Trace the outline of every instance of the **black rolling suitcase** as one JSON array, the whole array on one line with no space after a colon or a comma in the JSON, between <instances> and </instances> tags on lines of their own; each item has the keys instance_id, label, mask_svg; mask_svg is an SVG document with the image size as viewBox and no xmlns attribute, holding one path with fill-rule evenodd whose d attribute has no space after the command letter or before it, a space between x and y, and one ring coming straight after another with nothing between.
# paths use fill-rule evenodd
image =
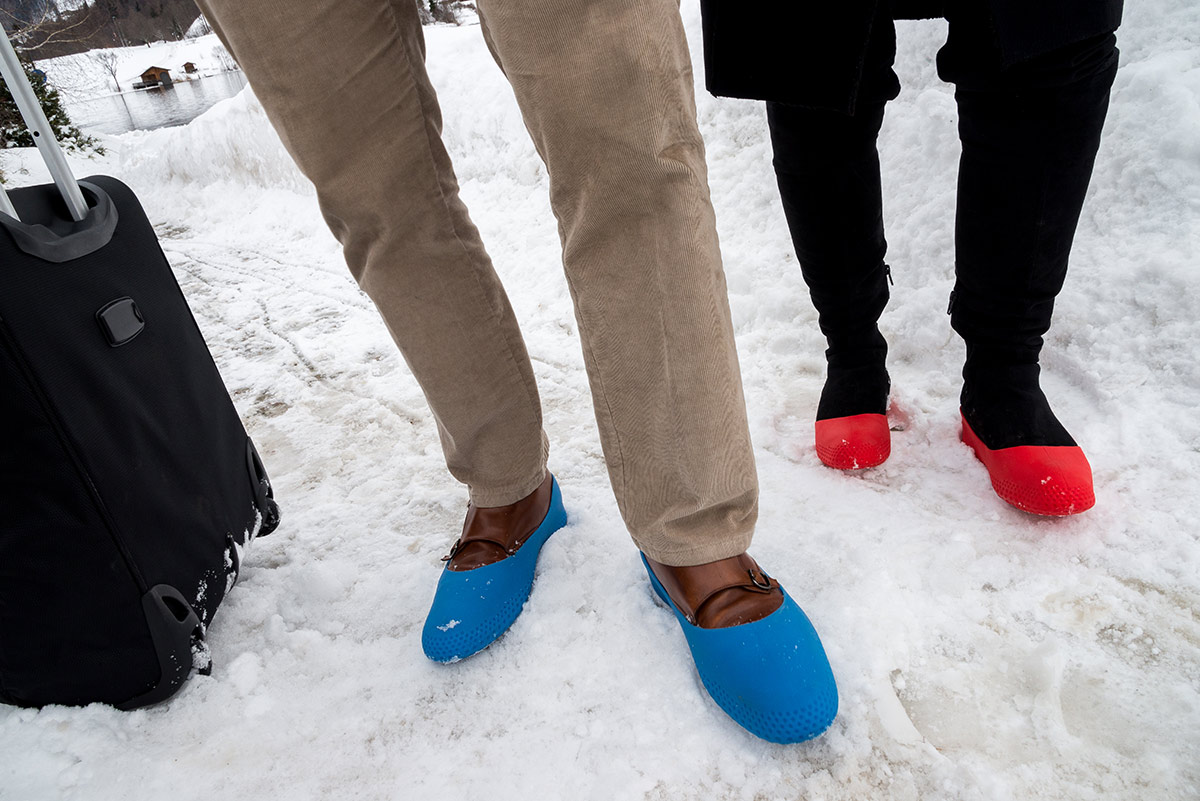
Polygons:
<instances>
[{"instance_id":1,"label":"black rolling suitcase","mask_svg":"<svg viewBox=\"0 0 1200 801\"><path fill-rule=\"evenodd\" d=\"M264 468L241 423L148 220L131 190L112 178L92 177L76 184L6 37L0 37L0 59L5 79L58 184L0 192L0 701L25 706L103 702L130 709L171 697L193 670L206 667L205 629L236 578L243 547L278 524L278 512Z\"/></svg>"}]
</instances>

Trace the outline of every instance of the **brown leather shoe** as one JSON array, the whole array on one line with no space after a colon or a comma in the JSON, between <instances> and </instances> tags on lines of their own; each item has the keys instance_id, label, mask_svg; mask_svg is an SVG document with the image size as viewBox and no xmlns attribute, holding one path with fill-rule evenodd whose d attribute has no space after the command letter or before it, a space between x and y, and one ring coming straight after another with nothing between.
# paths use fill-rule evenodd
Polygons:
<instances>
[{"instance_id":1,"label":"brown leather shoe","mask_svg":"<svg viewBox=\"0 0 1200 801\"><path fill-rule=\"evenodd\" d=\"M550 505L552 490L552 478L548 470L544 480L534 492L513 504L496 507L479 507L469 504L462 534L442 561L448 561L447 569L454 571L466 571L497 562L515 553L544 520Z\"/></svg>"},{"instance_id":2,"label":"brown leather shoe","mask_svg":"<svg viewBox=\"0 0 1200 801\"><path fill-rule=\"evenodd\" d=\"M757 621L771 614L783 604L784 597L780 584L763 572L747 553L697 566L677 567L668 566L646 557L647 562L671 599L689 622L702 628L724 628Z\"/></svg>"}]
</instances>

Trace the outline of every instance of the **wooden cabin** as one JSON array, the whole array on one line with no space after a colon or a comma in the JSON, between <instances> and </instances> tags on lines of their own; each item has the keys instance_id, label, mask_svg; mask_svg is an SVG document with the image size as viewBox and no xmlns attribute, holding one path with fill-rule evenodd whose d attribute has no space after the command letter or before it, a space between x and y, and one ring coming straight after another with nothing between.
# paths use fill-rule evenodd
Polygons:
<instances>
[{"instance_id":1,"label":"wooden cabin","mask_svg":"<svg viewBox=\"0 0 1200 801\"><path fill-rule=\"evenodd\" d=\"M190 74L194 74L198 72L198 68L196 66L193 62L186 62L183 66L185 73Z\"/></svg>"},{"instance_id":2,"label":"wooden cabin","mask_svg":"<svg viewBox=\"0 0 1200 801\"><path fill-rule=\"evenodd\" d=\"M134 84L135 89L152 87L157 86L168 87L172 85L173 81L168 69L159 67L151 67L142 73L140 77L140 81Z\"/></svg>"}]
</instances>

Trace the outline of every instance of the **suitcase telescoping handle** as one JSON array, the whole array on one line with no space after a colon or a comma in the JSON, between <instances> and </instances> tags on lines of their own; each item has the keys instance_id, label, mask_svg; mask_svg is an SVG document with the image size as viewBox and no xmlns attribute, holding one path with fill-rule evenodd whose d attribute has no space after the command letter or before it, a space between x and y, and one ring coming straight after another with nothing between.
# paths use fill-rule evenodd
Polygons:
<instances>
[{"instance_id":1,"label":"suitcase telescoping handle","mask_svg":"<svg viewBox=\"0 0 1200 801\"><path fill-rule=\"evenodd\" d=\"M61 147L54 137L53 131L21 66L16 53L5 31L0 25L0 71L41 154L75 222L83 221L87 217L89 208L67 162ZM0 187L0 210L14 218L20 219L6 193Z\"/></svg>"}]
</instances>

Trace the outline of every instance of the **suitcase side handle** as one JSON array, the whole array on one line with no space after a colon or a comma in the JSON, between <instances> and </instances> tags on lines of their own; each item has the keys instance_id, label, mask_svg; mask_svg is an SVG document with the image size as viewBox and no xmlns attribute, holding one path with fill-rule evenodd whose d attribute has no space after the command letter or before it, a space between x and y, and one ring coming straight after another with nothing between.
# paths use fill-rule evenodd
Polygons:
<instances>
[{"instance_id":1,"label":"suitcase side handle","mask_svg":"<svg viewBox=\"0 0 1200 801\"><path fill-rule=\"evenodd\" d=\"M43 158L73 218L77 223L88 216L88 206L67 162L64 154L21 66L15 50L2 26L0 27L0 71ZM4 191L0 188L0 211L17 218L15 209Z\"/></svg>"}]
</instances>

